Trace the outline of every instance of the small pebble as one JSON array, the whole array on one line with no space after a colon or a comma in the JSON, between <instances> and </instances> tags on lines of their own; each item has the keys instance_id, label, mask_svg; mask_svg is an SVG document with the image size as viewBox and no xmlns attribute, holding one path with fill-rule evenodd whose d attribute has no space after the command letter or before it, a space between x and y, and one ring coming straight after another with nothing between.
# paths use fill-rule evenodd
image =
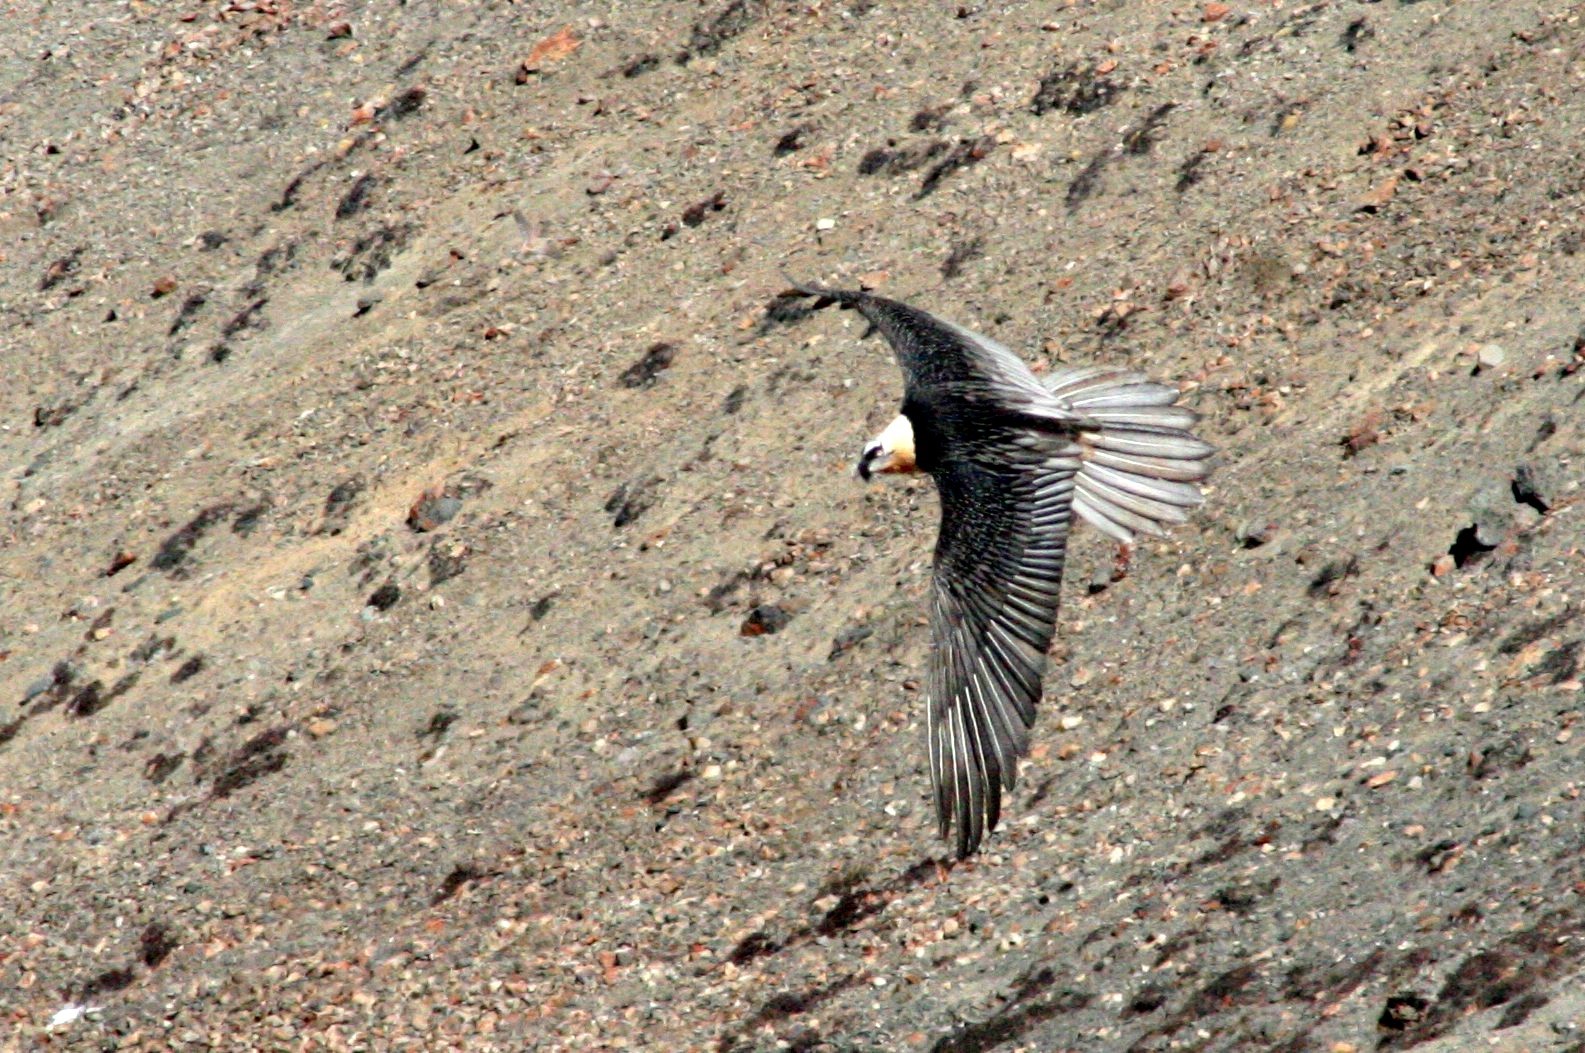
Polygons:
<instances>
[{"instance_id":1,"label":"small pebble","mask_svg":"<svg viewBox=\"0 0 1585 1053\"><path fill-rule=\"evenodd\" d=\"M1235 538L1243 548L1256 548L1270 542L1275 535L1277 529L1276 524L1269 521L1257 519L1245 523L1235 530Z\"/></svg>"}]
</instances>

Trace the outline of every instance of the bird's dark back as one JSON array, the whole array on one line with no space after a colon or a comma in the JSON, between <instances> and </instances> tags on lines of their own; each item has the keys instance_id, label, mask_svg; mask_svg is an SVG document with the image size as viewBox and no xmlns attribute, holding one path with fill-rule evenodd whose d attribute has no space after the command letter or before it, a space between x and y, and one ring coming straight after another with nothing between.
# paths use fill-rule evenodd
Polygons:
<instances>
[{"instance_id":1,"label":"bird's dark back","mask_svg":"<svg viewBox=\"0 0 1585 1053\"><path fill-rule=\"evenodd\" d=\"M1014 434L1014 422L994 405L969 403L943 394L938 387L920 391L910 390L900 411L908 418L913 430L916 465L922 471L938 476L947 466L948 459L984 463L995 467L1012 469L1005 452Z\"/></svg>"}]
</instances>

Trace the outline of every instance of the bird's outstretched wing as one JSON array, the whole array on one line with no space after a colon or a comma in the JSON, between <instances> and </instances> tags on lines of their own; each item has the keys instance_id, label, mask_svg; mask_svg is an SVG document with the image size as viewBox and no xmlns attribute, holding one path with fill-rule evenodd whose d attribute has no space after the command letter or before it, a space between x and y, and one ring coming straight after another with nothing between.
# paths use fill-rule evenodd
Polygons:
<instances>
[{"instance_id":1,"label":"bird's outstretched wing","mask_svg":"<svg viewBox=\"0 0 1585 1053\"><path fill-rule=\"evenodd\" d=\"M1070 440L1026 434L1019 443L1008 442L1004 467L985 459L954 459L937 474L942 523L936 551L931 615L933 650L929 687L927 738L941 836L947 837L955 825L958 857L970 856L999 819L1002 791L1015 788L1018 759L1025 754L1055 624L1080 451Z\"/></svg>"},{"instance_id":2,"label":"bird's outstretched wing","mask_svg":"<svg viewBox=\"0 0 1585 1053\"><path fill-rule=\"evenodd\" d=\"M1003 411L1024 413L1062 425L1078 419L1057 400L1014 352L994 340L907 304L855 290L841 290L794 282L795 290L858 310L891 345L904 375L907 395L934 402L944 399L964 402L993 404Z\"/></svg>"}]
</instances>

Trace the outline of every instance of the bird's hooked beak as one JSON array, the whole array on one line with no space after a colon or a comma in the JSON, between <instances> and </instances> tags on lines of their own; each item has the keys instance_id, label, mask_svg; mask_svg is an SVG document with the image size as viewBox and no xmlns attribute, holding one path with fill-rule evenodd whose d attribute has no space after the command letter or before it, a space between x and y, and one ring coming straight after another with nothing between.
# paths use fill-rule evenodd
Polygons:
<instances>
[{"instance_id":1,"label":"bird's hooked beak","mask_svg":"<svg viewBox=\"0 0 1585 1053\"><path fill-rule=\"evenodd\" d=\"M856 465L854 471L855 476L862 482L869 482L877 469L876 465L884 463L886 454L878 443L867 445Z\"/></svg>"},{"instance_id":2,"label":"bird's hooked beak","mask_svg":"<svg viewBox=\"0 0 1585 1053\"><path fill-rule=\"evenodd\" d=\"M907 417L900 414L883 432L867 444L855 468L855 475L861 480L867 482L876 474L907 473L917 470L912 426Z\"/></svg>"}]
</instances>

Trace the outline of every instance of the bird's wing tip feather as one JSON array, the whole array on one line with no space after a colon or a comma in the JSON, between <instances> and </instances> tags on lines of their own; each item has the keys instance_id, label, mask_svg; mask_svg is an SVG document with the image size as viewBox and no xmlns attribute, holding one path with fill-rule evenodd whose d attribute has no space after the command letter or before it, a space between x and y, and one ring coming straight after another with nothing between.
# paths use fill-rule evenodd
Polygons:
<instances>
[{"instance_id":1,"label":"bird's wing tip feather","mask_svg":"<svg viewBox=\"0 0 1585 1053\"><path fill-rule=\"evenodd\" d=\"M794 292L801 295L825 298L841 303L853 303L865 294L859 290L845 290L824 286L817 283L795 280L783 269L780 276ZM785 292L781 295L790 295Z\"/></svg>"}]
</instances>

